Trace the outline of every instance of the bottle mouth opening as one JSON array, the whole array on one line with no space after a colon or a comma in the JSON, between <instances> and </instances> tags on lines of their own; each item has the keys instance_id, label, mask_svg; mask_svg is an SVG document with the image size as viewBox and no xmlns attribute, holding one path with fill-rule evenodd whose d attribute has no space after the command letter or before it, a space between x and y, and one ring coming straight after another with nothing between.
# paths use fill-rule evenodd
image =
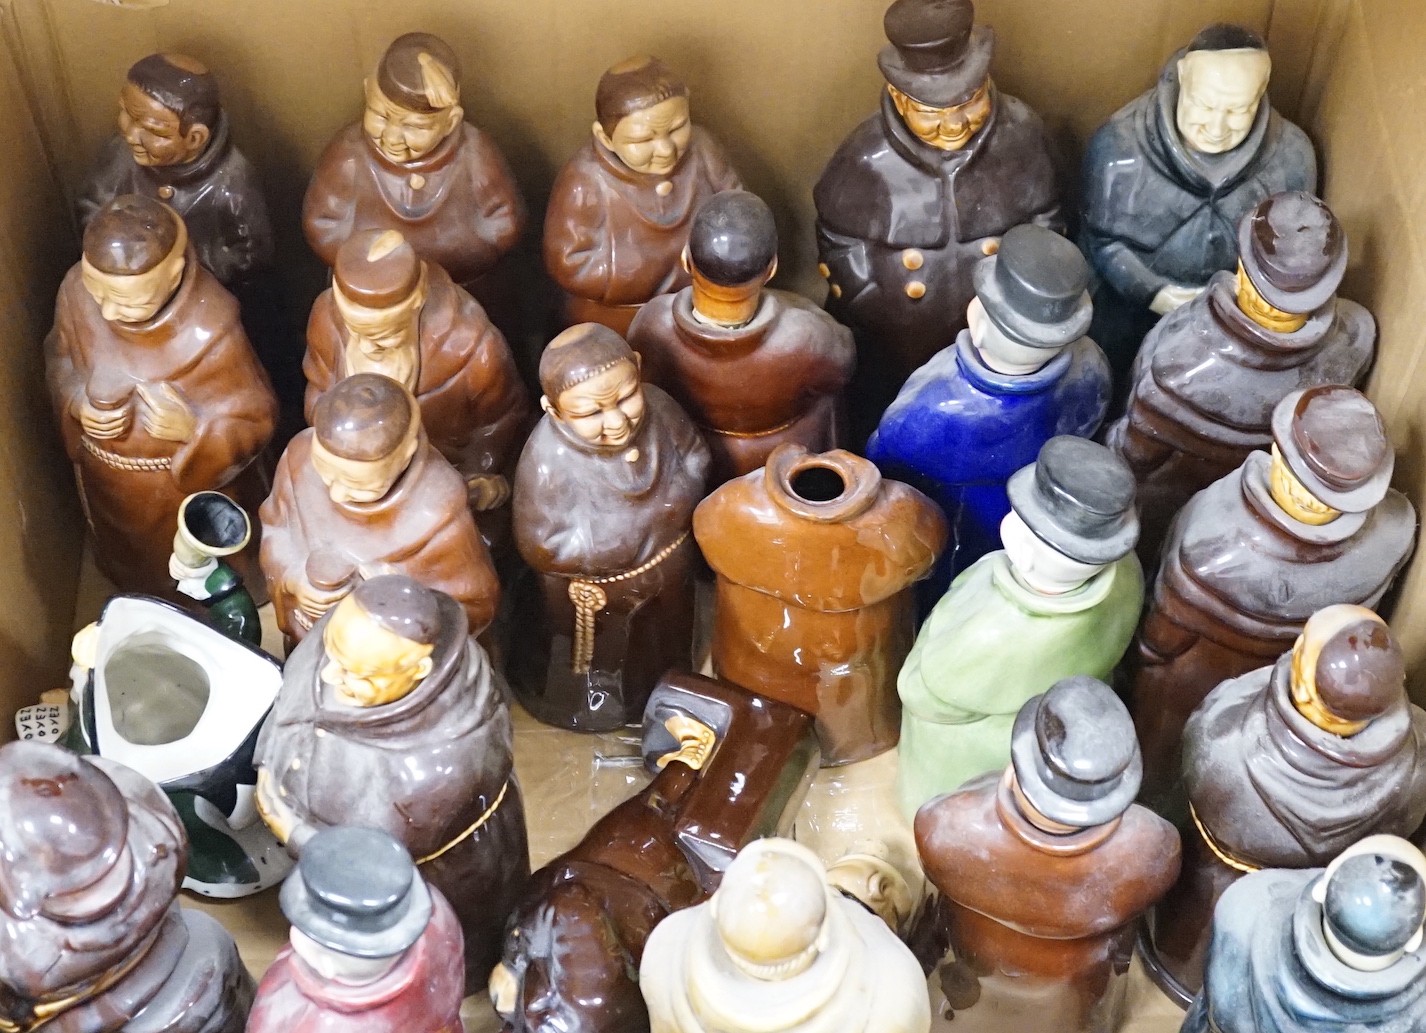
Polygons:
<instances>
[{"instance_id":1,"label":"bottle mouth opening","mask_svg":"<svg viewBox=\"0 0 1426 1033\"><path fill-rule=\"evenodd\" d=\"M847 480L839 470L827 465L817 464L807 466L793 474L788 483L792 494L803 501L814 504L833 502L845 495L848 489Z\"/></svg>"}]
</instances>

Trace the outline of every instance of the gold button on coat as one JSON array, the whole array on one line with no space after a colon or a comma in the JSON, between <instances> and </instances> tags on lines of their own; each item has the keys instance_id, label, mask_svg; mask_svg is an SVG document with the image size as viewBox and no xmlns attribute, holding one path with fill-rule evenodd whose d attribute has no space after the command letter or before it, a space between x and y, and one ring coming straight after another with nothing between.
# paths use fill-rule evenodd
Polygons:
<instances>
[{"instance_id":1,"label":"gold button on coat","mask_svg":"<svg viewBox=\"0 0 1426 1033\"><path fill-rule=\"evenodd\" d=\"M926 291L926 286L922 281L916 280L912 280L905 285L905 292L907 296L914 300L919 299L925 295Z\"/></svg>"},{"instance_id":2,"label":"gold button on coat","mask_svg":"<svg viewBox=\"0 0 1426 1033\"><path fill-rule=\"evenodd\" d=\"M919 250L912 248L903 251L901 257L904 267L908 270L914 271L920 269L924 263L924 255Z\"/></svg>"},{"instance_id":3,"label":"gold button on coat","mask_svg":"<svg viewBox=\"0 0 1426 1033\"><path fill-rule=\"evenodd\" d=\"M1000 246L1000 242L998 238L988 238L982 244L981 249L984 255L989 256L997 254Z\"/></svg>"},{"instance_id":4,"label":"gold button on coat","mask_svg":"<svg viewBox=\"0 0 1426 1033\"><path fill-rule=\"evenodd\" d=\"M827 264L823 263L818 263L817 270L820 276L825 279L830 279L831 271Z\"/></svg>"}]
</instances>

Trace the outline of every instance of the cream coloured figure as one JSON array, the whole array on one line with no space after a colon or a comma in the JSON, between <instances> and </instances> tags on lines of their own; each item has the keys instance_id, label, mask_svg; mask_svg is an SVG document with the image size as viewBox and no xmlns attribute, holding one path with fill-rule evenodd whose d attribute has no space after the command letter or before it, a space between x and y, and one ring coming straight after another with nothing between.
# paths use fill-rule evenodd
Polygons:
<instances>
[{"instance_id":1,"label":"cream coloured figure","mask_svg":"<svg viewBox=\"0 0 1426 1033\"><path fill-rule=\"evenodd\" d=\"M1107 566L1084 563L1064 555L1032 532L1019 515L1013 511L1005 517L1000 526L1002 541L1013 575L1027 588L1042 595L1051 596L1062 595L1083 585Z\"/></svg>"},{"instance_id":2,"label":"cream coloured figure","mask_svg":"<svg viewBox=\"0 0 1426 1033\"><path fill-rule=\"evenodd\" d=\"M806 848L784 839L763 839L743 849L725 874L720 888L708 902L672 915L656 927L645 949L639 977L653 1033L923 1033L930 1025L929 1001L919 963L880 919L834 890L819 859Z\"/></svg>"}]
</instances>

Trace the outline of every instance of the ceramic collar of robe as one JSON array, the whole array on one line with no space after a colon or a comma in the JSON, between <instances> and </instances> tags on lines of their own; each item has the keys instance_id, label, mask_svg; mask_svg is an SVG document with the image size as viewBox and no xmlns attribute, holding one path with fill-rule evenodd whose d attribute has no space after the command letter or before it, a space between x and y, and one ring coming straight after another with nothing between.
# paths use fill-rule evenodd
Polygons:
<instances>
[{"instance_id":1,"label":"ceramic collar of robe","mask_svg":"<svg viewBox=\"0 0 1426 1033\"><path fill-rule=\"evenodd\" d=\"M867 1029L874 995L855 992L867 956L860 935L846 909L855 906L829 891L822 948L810 967L792 978L762 981L749 976L728 957L708 907L699 907L691 924L682 985L674 998L679 1030L688 1033L698 1030L738 1030L744 1033L777 1033L794 1030L798 1033L846 1033Z\"/></svg>"},{"instance_id":2,"label":"ceramic collar of robe","mask_svg":"<svg viewBox=\"0 0 1426 1033\"><path fill-rule=\"evenodd\" d=\"M1169 58L1159 78L1154 99L1139 130L1144 153L1171 179L1185 182L1196 194L1209 195L1222 191L1243 176L1259 155L1265 140L1272 109L1269 98L1265 95L1259 104L1254 123L1247 136L1236 148L1218 155L1211 155L1196 151L1185 143L1177 127L1177 112L1179 85L1177 65L1187 50L1180 50ZM1205 197L1204 205L1212 201Z\"/></svg>"},{"instance_id":3,"label":"ceramic collar of robe","mask_svg":"<svg viewBox=\"0 0 1426 1033\"><path fill-rule=\"evenodd\" d=\"M1248 456L1242 467L1242 490L1248 509L1270 526L1294 539L1314 544L1325 545L1343 542L1361 530L1371 512L1343 513L1329 523L1315 526L1301 522L1288 515L1272 498L1269 486L1270 457L1267 452L1255 451Z\"/></svg>"},{"instance_id":4,"label":"ceramic collar of robe","mask_svg":"<svg viewBox=\"0 0 1426 1033\"><path fill-rule=\"evenodd\" d=\"M418 159L404 163L392 162L361 129L360 134L376 174L373 178L387 206L397 217L410 222L420 222L439 209L455 183L455 177L440 175L450 167L465 141L465 123L461 122L432 150ZM413 187L411 180L412 175L420 175L424 180L420 188Z\"/></svg>"},{"instance_id":5,"label":"ceramic collar of robe","mask_svg":"<svg viewBox=\"0 0 1426 1033\"><path fill-rule=\"evenodd\" d=\"M736 359L758 348L780 313L781 304L771 290L763 290L756 313L749 322L734 327L706 321L699 317L694 310L692 287L681 290L672 303L672 315L679 334L699 346L702 351L715 358Z\"/></svg>"},{"instance_id":6,"label":"ceramic collar of robe","mask_svg":"<svg viewBox=\"0 0 1426 1033\"><path fill-rule=\"evenodd\" d=\"M1043 366L1033 372L1022 374L1009 374L998 372L987 365L974 344L968 329L963 329L958 335L954 345L957 365L967 380L986 394L995 395L1043 393L1052 389L1068 371L1073 361L1072 351L1077 343L1072 342L1061 350Z\"/></svg>"},{"instance_id":7,"label":"ceramic collar of robe","mask_svg":"<svg viewBox=\"0 0 1426 1033\"><path fill-rule=\"evenodd\" d=\"M228 118L225 112L221 112L212 128L209 143L199 156L190 162L164 166L136 166L140 171L140 175L152 181L156 187L185 185L208 176L227 156L231 147ZM174 199L170 198L166 202L172 206Z\"/></svg>"},{"instance_id":8,"label":"ceramic collar of robe","mask_svg":"<svg viewBox=\"0 0 1426 1033\"><path fill-rule=\"evenodd\" d=\"M358 1013L378 1008L414 990L424 994L428 988L416 986L418 977L425 976L429 969L427 936L423 934L405 953L399 962L389 971L371 983L354 985L322 978L290 947L284 948L293 984L305 997L319 1007L345 1013Z\"/></svg>"},{"instance_id":9,"label":"ceramic collar of robe","mask_svg":"<svg viewBox=\"0 0 1426 1033\"><path fill-rule=\"evenodd\" d=\"M695 152L699 150L700 134L695 125L688 147L676 165L666 174L640 173L630 168L612 151L595 139L589 140L601 169L613 178L621 193L638 217L651 226L668 229L681 224L692 215L691 204L697 177ZM658 184L666 181L673 187L666 195L660 195L655 189Z\"/></svg>"}]
</instances>

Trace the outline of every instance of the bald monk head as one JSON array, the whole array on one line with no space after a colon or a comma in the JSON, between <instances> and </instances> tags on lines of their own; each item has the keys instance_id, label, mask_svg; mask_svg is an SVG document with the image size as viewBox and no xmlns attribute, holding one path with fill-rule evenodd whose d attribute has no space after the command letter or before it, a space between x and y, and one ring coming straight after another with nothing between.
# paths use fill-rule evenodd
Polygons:
<instances>
[{"instance_id":1,"label":"bald monk head","mask_svg":"<svg viewBox=\"0 0 1426 1033\"><path fill-rule=\"evenodd\" d=\"M440 613L435 593L405 575L385 575L363 581L336 606L322 636L327 659L320 676L344 703L371 708L406 697L432 670L434 646L440 630Z\"/></svg>"},{"instance_id":2,"label":"bald monk head","mask_svg":"<svg viewBox=\"0 0 1426 1033\"><path fill-rule=\"evenodd\" d=\"M151 54L129 68L126 82L121 91L118 127L137 164L144 166L170 166L186 164L201 156L209 144L221 113L218 83L204 65L190 57L177 54Z\"/></svg>"},{"instance_id":3,"label":"bald monk head","mask_svg":"<svg viewBox=\"0 0 1426 1033\"><path fill-rule=\"evenodd\" d=\"M119 196L97 211L84 231L81 270L83 284L107 321L133 324L151 320L173 296L181 282L185 268L188 238L185 225L176 212L157 200L131 194Z\"/></svg>"},{"instance_id":4,"label":"bald monk head","mask_svg":"<svg viewBox=\"0 0 1426 1033\"><path fill-rule=\"evenodd\" d=\"M612 67L601 77L596 94L596 119L592 127L593 135L601 145L614 153L622 163L635 172L656 176L668 175L677 166L690 144L692 132L688 86L658 58L644 55L628 59Z\"/></svg>"},{"instance_id":5,"label":"bald monk head","mask_svg":"<svg viewBox=\"0 0 1426 1033\"><path fill-rule=\"evenodd\" d=\"M314 434L311 445L311 461L335 504L368 504L384 498L409 465L420 444L420 415L415 399L404 386L380 374L360 373L341 380L320 398L313 412Z\"/></svg>"},{"instance_id":6,"label":"bald monk head","mask_svg":"<svg viewBox=\"0 0 1426 1033\"><path fill-rule=\"evenodd\" d=\"M385 351L419 348L419 315L426 299L426 267L404 236L396 230L363 230L354 234L339 248L333 267L333 301L343 322L366 354L375 358Z\"/></svg>"},{"instance_id":7,"label":"bald monk head","mask_svg":"<svg viewBox=\"0 0 1426 1033\"><path fill-rule=\"evenodd\" d=\"M626 447L644 419L645 403L640 373L640 358L618 333L597 323L583 323L567 329L548 344L540 360L539 377L543 393L540 405L551 418L560 421L574 436L591 445L612 450Z\"/></svg>"},{"instance_id":8,"label":"bald monk head","mask_svg":"<svg viewBox=\"0 0 1426 1033\"><path fill-rule=\"evenodd\" d=\"M393 164L405 164L418 161L437 148L463 121L463 110L460 104L460 65L454 50L441 39L428 33L414 32L398 37L387 49L374 75L364 80L366 106L363 118L363 131L374 147Z\"/></svg>"}]
</instances>

